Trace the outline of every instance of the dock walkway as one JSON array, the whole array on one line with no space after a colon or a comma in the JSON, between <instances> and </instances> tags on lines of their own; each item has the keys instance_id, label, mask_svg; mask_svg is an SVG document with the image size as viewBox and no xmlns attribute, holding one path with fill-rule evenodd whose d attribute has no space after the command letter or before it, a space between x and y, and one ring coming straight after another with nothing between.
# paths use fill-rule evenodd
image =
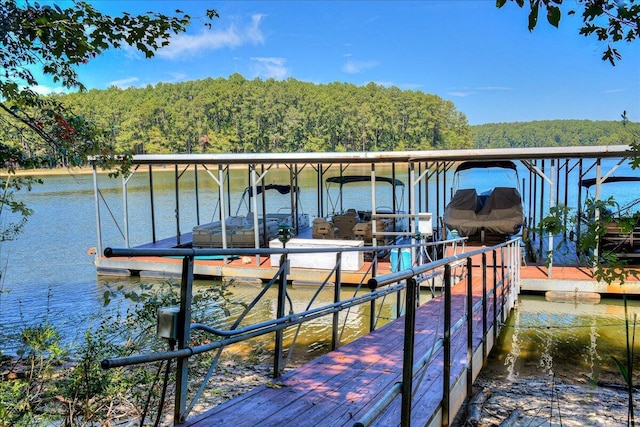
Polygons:
<instances>
[{"instance_id":1,"label":"dock walkway","mask_svg":"<svg viewBox=\"0 0 640 427\"><path fill-rule=\"evenodd\" d=\"M390 388L402 382L403 343L405 318L401 317L369 334L296 369L285 374L270 384L261 386L191 419L180 425L197 427L217 425L244 426L278 426L285 425L308 426L354 426L374 407ZM429 425L442 418L444 349L436 344L444 335L443 295L421 304L416 313L416 325L414 363L427 355L427 363L414 375L411 425ZM451 368L451 390L458 389L457 394L451 393L449 416L452 420L466 395L466 378L469 370L476 376L495 339L495 331L491 333L496 318L493 314L493 295L497 295L498 313L506 293L500 288L488 298L485 306L476 303L482 299L482 277L473 277L473 333L471 359L468 351L467 327L452 329L450 362ZM467 285L465 280L452 287L451 296L451 325L465 320L467 311ZM377 426L398 425L400 418L401 396L397 394L392 403L370 424ZM486 283L492 283L493 278L489 276ZM481 362L474 362L479 356ZM483 339L483 330L487 332Z\"/></svg>"}]
</instances>

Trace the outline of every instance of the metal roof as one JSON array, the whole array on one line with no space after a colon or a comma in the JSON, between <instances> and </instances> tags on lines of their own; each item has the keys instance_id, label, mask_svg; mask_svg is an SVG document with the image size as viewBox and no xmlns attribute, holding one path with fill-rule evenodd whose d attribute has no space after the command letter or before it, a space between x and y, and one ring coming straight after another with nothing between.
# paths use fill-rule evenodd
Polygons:
<instances>
[{"instance_id":1,"label":"metal roof","mask_svg":"<svg viewBox=\"0 0 640 427\"><path fill-rule=\"evenodd\" d=\"M611 145L607 146L540 147L526 148L446 150L401 151L381 152L324 152L302 153L235 153L213 154L172 154L150 155L133 155L133 164L200 164L215 165L238 164L272 164L357 163L427 162L434 161L491 160L517 160L563 158L603 158L612 157L616 158L631 157L635 154L628 145Z\"/></svg>"}]
</instances>

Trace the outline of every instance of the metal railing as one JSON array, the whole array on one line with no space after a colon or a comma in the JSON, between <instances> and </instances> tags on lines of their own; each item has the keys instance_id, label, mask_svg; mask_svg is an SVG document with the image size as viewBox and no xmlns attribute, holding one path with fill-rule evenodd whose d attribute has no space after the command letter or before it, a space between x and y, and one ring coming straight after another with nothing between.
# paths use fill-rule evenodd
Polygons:
<instances>
[{"instance_id":1,"label":"metal railing","mask_svg":"<svg viewBox=\"0 0 640 427\"><path fill-rule=\"evenodd\" d=\"M475 372L485 363L492 344L496 341L500 328L508 315L508 310L516 303L519 290L520 267L522 258L520 238L494 246L452 256L423 265L370 279L369 284L371 289L405 281L407 286L405 309L402 380L393 384L371 408L353 426L362 427L371 425L392 403L397 397L401 395L400 425L406 427L411 426L414 395L419 387L413 384L438 351L442 351L442 400L437 404L428 420L420 420L419 425L449 425L451 414L456 412L458 408L452 408L451 391L462 377L466 383L466 395L471 395ZM438 270L443 269L442 295L443 311L443 325L439 335L434 336L433 343L415 360L416 313L419 291L417 278ZM466 279L466 310L460 319L452 323L452 289L455 284ZM452 336L458 332L466 334L466 360L453 360ZM482 288L481 294L474 304L473 277L480 277ZM481 328L480 346L474 345L474 324L479 317ZM453 271L459 267L465 272L455 281ZM482 357L481 366L474 366L474 356L479 353ZM461 368L451 381L454 362ZM480 269L480 275L473 276L476 268ZM487 254L491 254L491 261L487 261Z\"/></svg>"},{"instance_id":2,"label":"metal railing","mask_svg":"<svg viewBox=\"0 0 640 427\"><path fill-rule=\"evenodd\" d=\"M397 314L401 314L402 299L400 294L406 287L407 282L403 280L382 284L376 280L378 260L375 251L369 269L363 277L370 277L370 281L357 284L352 298L341 299L341 260L344 252L362 251L371 252L371 247L347 248L284 248L278 249L207 249L185 248L163 249L105 249L105 257L138 257L161 256L182 257L180 304L177 314L175 341L176 346L169 351L102 360L101 366L105 369L176 359L177 364L175 381L176 385L174 411L174 423L178 424L184 421L205 389L207 382L214 370L223 348L231 344L275 332L273 374L276 378L282 373L291 355L292 343L285 362L284 353L284 329L325 316L333 315L331 349L337 348L340 342L339 313L361 304L370 303L370 332L375 329L381 311L375 303L390 294L396 294ZM194 266L196 257L216 255L222 256L266 255L281 254L281 260L277 271L229 329L217 328L198 323L191 323L191 302L193 294ZM287 292L288 276L291 268L288 255L298 253L312 254L325 252L336 253L335 267L328 271L325 279L304 311L295 313ZM187 389L189 374L188 361L190 357L210 351L218 351L200 387L191 400L187 403ZM275 319L240 327L242 321L269 289L277 289L277 306ZM380 246L375 249L383 251L410 249L412 253L412 268L419 268L422 263L431 261L428 255L432 246L458 247L463 240L458 239L441 242L425 242L406 245ZM320 291L330 285L334 286L333 303L311 308L313 301ZM190 333L195 330L201 330L219 338L208 343L190 347ZM441 273L420 274L420 280L427 280ZM360 289L369 286L369 292L358 295ZM287 300L290 304L288 315L286 310Z\"/></svg>"}]
</instances>

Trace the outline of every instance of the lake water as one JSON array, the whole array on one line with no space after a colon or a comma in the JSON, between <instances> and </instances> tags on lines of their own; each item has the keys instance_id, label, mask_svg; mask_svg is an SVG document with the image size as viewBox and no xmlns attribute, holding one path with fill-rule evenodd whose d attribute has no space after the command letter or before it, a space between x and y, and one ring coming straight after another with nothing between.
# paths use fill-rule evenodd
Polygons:
<instances>
[{"instance_id":1,"label":"lake water","mask_svg":"<svg viewBox=\"0 0 640 427\"><path fill-rule=\"evenodd\" d=\"M88 318L103 310L103 293L107 284L124 284L129 287L151 279L129 278L98 278L87 250L97 245L92 175L45 176L45 184L18 196L35 211L18 240L1 243L2 287L5 292L0 293L0 350L11 353L16 343L5 338L27 326L47 320L59 327L70 340L79 337ZM579 375L599 377L603 370L613 372L610 355L617 355L624 360L624 317L620 300L605 300L595 306L543 302L539 297L521 296L519 308L511 318L501 341L502 345L496 352L496 363L505 375L522 375L532 368L557 373L574 371L579 366ZM146 174L136 174L129 185L129 205L131 222L137 227L130 229L132 246L150 240L149 205L146 191L142 191L148 181ZM100 186L111 211L101 205L105 246L122 247L124 240L119 230L109 218L113 215L121 225L122 205L119 180L111 180L101 177ZM170 236L175 230L173 173L154 175L155 198L159 238ZM329 336L326 321L316 324L318 334L304 334L304 358L328 350ZM344 339L348 340L366 331L368 316L367 310L354 310L350 315ZM303 190L312 185L313 178L304 178L310 181L301 180L303 209L310 214L316 211L316 192ZM200 205L200 223L211 219L216 208L213 195L204 195ZM180 219L180 228L188 232L196 220L195 209L186 209ZM301 308L309 298L309 290L291 290L296 306ZM180 207L196 206L185 182L185 193L180 201ZM382 322L394 316L393 308L390 304L384 311ZM379 205L390 205L390 197L381 190ZM640 314L640 302L630 301L630 312ZM354 189L348 200L357 202L363 189ZM254 291L240 287L235 291L242 299ZM201 191L206 193L207 185L207 176L200 177ZM234 214L240 196L236 194L231 206ZM274 172L268 183L277 182L279 178ZM288 178L288 169L279 172ZM636 344L637 366L640 361ZM347 290L344 297L351 296L351 291Z\"/></svg>"}]
</instances>

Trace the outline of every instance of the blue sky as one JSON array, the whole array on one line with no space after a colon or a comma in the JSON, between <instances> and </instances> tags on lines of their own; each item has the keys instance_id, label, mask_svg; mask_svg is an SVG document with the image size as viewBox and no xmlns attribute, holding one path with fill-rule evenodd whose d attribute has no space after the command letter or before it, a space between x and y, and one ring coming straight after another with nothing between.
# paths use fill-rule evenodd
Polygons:
<instances>
[{"instance_id":1,"label":"blue sky","mask_svg":"<svg viewBox=\"0 0 640 427\"><path fill-rule=\"evenodd\" d=\"M206 8L215 8L220 15L210 30L205 29L201 21L195 19L187 34L176 36L171 46L158 52L155 58L148 60L129 50L110 51L80 69L81 78L89 88L134 87L207 78L227 77L238 72L248 79L293 79L320 84L343 82L364 85L370 82L433 94L453 102L471 124L558 119L618 120L624 109L632 121L640 121L640 41L619 46L624 59L615 67L601 60L605 44L578 34L579 16L563 16L559 30L542 20L533 32L527 30L527 11L510 2L503 9L496 9L494 0L440 1L217 1L103 1L91 1L101 11L113 14L122 12L141 13L150 10L169 13L178 7L194 17L203 16ZM564 8L575 4L567 0Z\"/></svg>"}]
</instances>

